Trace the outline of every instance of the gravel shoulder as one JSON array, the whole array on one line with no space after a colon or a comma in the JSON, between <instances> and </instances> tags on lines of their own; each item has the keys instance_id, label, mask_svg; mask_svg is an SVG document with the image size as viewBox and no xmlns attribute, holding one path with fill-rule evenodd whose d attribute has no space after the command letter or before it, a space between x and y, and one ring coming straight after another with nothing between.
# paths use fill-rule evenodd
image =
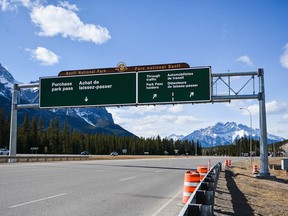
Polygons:
<instances>
[{"instance_id":1,"label":"gravel shoulder","mask_svg":"<svg viewBox=\"0 0 288 216\"><path fill-rule=\"evenodd\" d=\"M270 169L269 171L271 176L264 179L257 178L256 179L252 173L253 164L260 164L259 160L254 160L252 165L249 159L245 159L234 163L229 169L223 169L220 175L215 196L215 200L214 215L266 215L280 216L288 215L288 178L286 171ZM280 165L283 158L269 158L269 165L275 164L276 165Z\"/></svg>"}]
</instances>

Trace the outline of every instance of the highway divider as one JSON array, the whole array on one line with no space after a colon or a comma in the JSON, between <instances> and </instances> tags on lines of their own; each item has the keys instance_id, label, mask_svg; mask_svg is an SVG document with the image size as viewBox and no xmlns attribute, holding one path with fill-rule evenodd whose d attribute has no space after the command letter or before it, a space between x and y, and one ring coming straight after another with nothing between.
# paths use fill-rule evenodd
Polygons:
<instances>
[{"instance_id":1,"label":"highway divider","mask_svg":"<svg viewBox=\"0 0 288 216\"><path fill-rule=\"evenodd\" d=\"M1 154L0 159L0 163L17 162L42 162L55 161L59 161L84 160L88 160L90 156L86 155L42 155L20 156L2 156Z\"/></svg>"},{"instance_id":2,"label":"highway divider","mask_svg":"<svg viewBox=\"0 0 288 216\"><path fill-rule=\"evenodd\" d=\"M201 215L210 216L214 215L214 201L217 184L221 170L222 164L218 163L210 170L207 173L204 177L200 182L197 187L192 194L189 199L183 207L181 211L178 216L188 216L192 215L199 216Z\"/></svg>"}]
</instances>

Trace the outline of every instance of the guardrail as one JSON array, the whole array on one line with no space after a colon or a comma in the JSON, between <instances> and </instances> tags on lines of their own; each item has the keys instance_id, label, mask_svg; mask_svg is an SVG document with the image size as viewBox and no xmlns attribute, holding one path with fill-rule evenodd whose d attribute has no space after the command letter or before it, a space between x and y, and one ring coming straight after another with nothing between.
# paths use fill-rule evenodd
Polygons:
<instances>
[{"instance_id":1,"label":"guardrail","mask_svg":"<svg viewBox=\"0 0 288 216\"><path fill-rule=\"evenodd\" d=\"M53 161L57 161L82 160L88 160L90 156L86 155L44 155L26 156L2 156L1 154L0 159L0 163L7 163L12 161L13 162L42 162Z\"/></svg>"},{"instance_id":2,"label":"guardrail","mask_svg":"<svg viewBox=\"0 0 288 216\"><path fill-rule=\"evenodd\" d=\"M189 216L191 215L196 216L201 215L210 216L214 215L214 203L215 193L219 176L219 175L221 171L222 164L218 163L208 172L199 184L187 202L182 209L178 216Z\"/></svg>"}]
</instances>

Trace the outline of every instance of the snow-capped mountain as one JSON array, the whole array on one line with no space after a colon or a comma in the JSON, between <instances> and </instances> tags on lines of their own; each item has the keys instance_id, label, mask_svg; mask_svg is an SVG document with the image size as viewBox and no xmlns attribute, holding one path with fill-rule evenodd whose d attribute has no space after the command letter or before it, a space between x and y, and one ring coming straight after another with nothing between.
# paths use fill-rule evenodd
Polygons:
<instances>
[{"instance_id":1,"label":"snow-capped mountain","mask_svg":"<svg viewBox=\"0 0 288 216\"><path fill-rule=\"evenodd\" d=\"M49 126L50 120L53 118L58 117L60 123L64 124L65 120L71 130L72 129L89 133L95 133L112 134L122 136L128 135L129 136L134 136L133 134L119 126L115 124L112 115L104 108L67 108L65 109L41 109L43 110L35 109L18 109L18 115L19 123L21 124L26 113L30 114L29 115L31 120L34 115L38 120L42 115L45 126ZM10 117L11 105L12 88L14 83L20 84L20 82L16 81L12 75L0 64L0 107L4 110L4 114ZM39 101L39 88L34 88L32 89L25 89L21 90L20 95L20 102L25 104L30 103L37 104Z\"/></svg>"},{"instance_id":2,"label":"snow-capped mountain","mask_svg":"<svg viewBox=\"0 0 288 216\"><path fill-rule=\"evenodd\" d=\"M199 141L203 147L208 147L222 145L227 145L233 143L234 141L246 136L247 137L251 136L250 135L251 131L250 127L247 126L242 124L238 124L238 125L234 122L229 122L225 123L219 122L216 125L207 127L203 129L197 130L186 136L181 140L198 141ZM284 138L270 134L267 134L268 142L268 144L278 141L280 141L284 140ZM252 129L252 136L254 140L256 140L260 139L260 130L258 129Z\"/></svg>"}]
</instances>

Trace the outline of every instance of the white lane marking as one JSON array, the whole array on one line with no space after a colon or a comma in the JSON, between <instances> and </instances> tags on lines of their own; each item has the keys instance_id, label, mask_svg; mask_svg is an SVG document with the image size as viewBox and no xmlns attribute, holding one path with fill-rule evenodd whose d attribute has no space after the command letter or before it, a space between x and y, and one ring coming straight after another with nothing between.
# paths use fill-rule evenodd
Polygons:
<instances>
[{"instance_id":1,"label":"white lane marking","mask_svg":"<svg viewBox=\"0 0 288 216\"><path fill-rule=\"evenodd\" d=\"M122 179L119 180L119 182L128 180L136 178L136 176L131 177Z\"/></svg>"},{"instance_id":2,"label":"white lane marking","mask_svg":"<svg viewBox=\"0 0 288 216\"><path fill-rule=\"evenodd\" d=\"M156 170L155 173L162 173L164 171L162 170Z\"/></svg>"},{"instance_id":3,"label":"white lane marking","mask_svg":"<svg viewBox=\"0 0 288 216\"><path fill-rule=\"evenodd\" d=\"M14 208L30 204L46 200L51 199L62 196L66 195L68 193L64 193L60 194L52 196L39 199L23 203L11 206L8 208Z\"/></svg>"},{"instance_id":4,"label":"white lane marking","mask_svg":"<svg viewBox=\"0 0 288 216\"><path fill-rule=\"evenodd\" d=\"M150 216L158 216L161 211L166 208L169 204L181 194L183 193L183 189L182 189L178 192L169 200L155 212Z\"/></svg>"}]
</instances>

